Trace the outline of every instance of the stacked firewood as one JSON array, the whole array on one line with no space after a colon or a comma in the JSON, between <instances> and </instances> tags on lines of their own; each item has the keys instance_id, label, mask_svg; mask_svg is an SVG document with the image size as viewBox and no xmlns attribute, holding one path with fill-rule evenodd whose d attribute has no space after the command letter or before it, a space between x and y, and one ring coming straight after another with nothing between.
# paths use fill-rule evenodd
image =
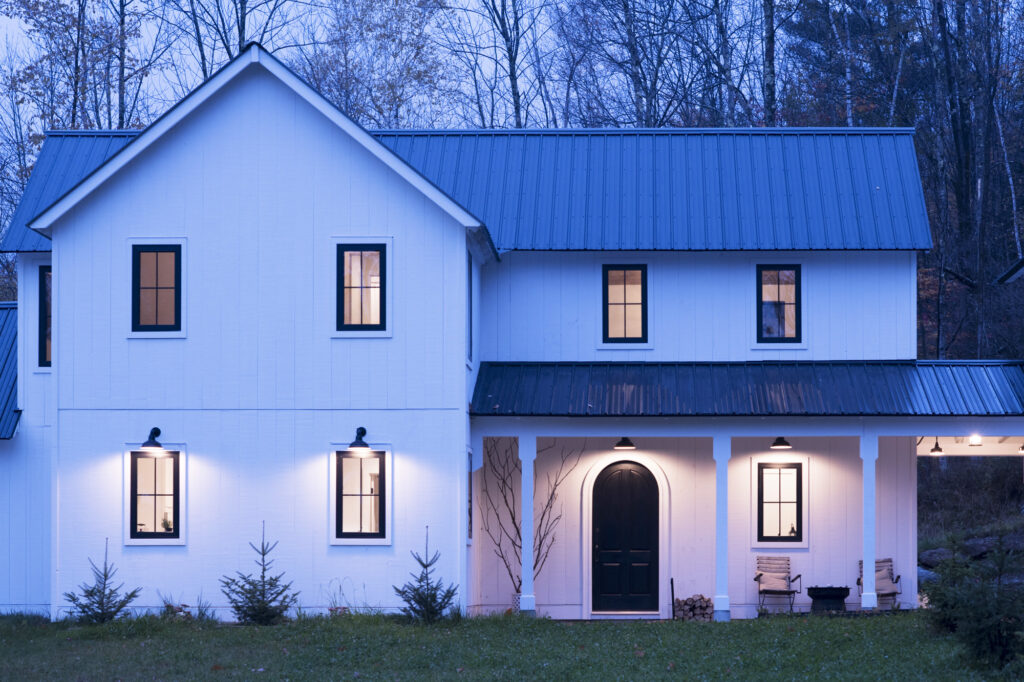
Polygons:
<instances>
[{"instance_id":1,"label":"stacked firewood","mask_svg":"<svg viewBox=\"0 0 1024 682\"><path fill-rule=\"evenodd\" d=\"M681 599L677 598L674 602L674 618L680 620L710 622L713 618L713 600L702 595L695 595L689 598Z\"/></svg>"}]
</instances>

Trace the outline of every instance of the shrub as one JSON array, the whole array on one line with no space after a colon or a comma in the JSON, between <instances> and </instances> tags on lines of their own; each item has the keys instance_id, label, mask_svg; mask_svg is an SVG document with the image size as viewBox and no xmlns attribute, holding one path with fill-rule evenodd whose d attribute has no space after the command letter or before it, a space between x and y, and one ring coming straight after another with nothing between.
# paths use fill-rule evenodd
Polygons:
<instances>
[{"instance_id":1,"label":"shrub","mask_svg":"<svg viewBox=\"0 0 1024 682\"><path fill-rule=\"evenodd\" d=\"M1024 654L1024 585L1007 580L1009 572L1014 569L1017 559L1012 552L1005 551L1001 543L988 559L971 563L957 557L939 566L939 580L924 587L929 603L929 615L937 628L954 632L974 662L985 666L1003 668Z\"/></svg>"},{"instance_id":2,"label":"shrub","mask_svg":"<svg viewBox=\"0 0 1024 682\"><path fill-rule=\"evenodd\" d=\"M172 599L164 596L158 592L162 605L160 617L165 620L179 620L201 622L210 622L215 620L210 603L202 598L202 594L198 595L195 606L184 603L179 603Z\"/></svg>"},{"instance_id":3,"label":"shrub","mask_svg":"<svg viewBox=\"0 0 1024 682\"><path fill-rule=\"evenodd\" d=\"M457 593L457 588L452 584L445 588L440 578L435 582L432 578L434 567L441 555L437 550L428 560L423 557L429 556L429 533L428 531L424 555L414 552L410 552L420 568L419 574L410 574L414 580L394 589L396 593L405 603L402 613L414 621L429 624L436 622L444 617L451 606Z\"/></svg>"},{"instance_id":4,"label":"shrub","mask_svg":"<svg viewBox=\"0 0 1024 682\"><path fill-rule=\"evenodd\" d=\"M277 545L277 542L269 543L265 540L265 524L264 526L260 546L248 543L259 556L255 561L259 567L258 577L236 571L236 577L225 576L221 578L222 589L240 623L262 625L271 625L285 622L288 610L297 603L298 593L291 592L291 582L283 582L284 572L274 576L268 575L272 564L269 555Z\"/></svg>"},{"instance_id":5,"label":"shrub","mask_svg":"<svg viewBox=\"0 0 1024 682\"><path fill-rule=\"evenodd\" d=\"M105 545L103 566L99 567L89 558L94 580L92 585L84 583L78 587L82 594L68 592L63 595L72 605L72 617L83 623L105 623L116 619L140 593L140 588L135 588L124 594L120 594L124 584L112 585L117 571L113 564L108 561L108 547L109 541L107 538Z\"/></svg>"}]
</instances>

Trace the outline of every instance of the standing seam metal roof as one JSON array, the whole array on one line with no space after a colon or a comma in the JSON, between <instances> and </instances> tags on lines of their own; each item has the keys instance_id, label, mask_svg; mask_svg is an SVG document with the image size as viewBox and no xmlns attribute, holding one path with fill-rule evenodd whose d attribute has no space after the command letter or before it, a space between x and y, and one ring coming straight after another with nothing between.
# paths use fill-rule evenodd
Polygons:
<instances>
[{"instance_id":1,"label":"standing seam metal roof","mask_svg":"<svg viewBox=\"0 0 1024 682\"><path fill-rule=\"evenodd\" d=\"M932 248L911 129L778 129L684 129L412 131L371 131L372 135L485 224L499 250L907 250ZM49 241L26 226L32 219L137 136L138 131L50 132L1 246L0 251L48 251Z\"/></svg>"},{"instance_id":2,"label":"standing seam metal roof","mask_svg":"<svg viewBox=\"0 0 1024 682\"><path fill-rule=\"evenodd\" d=\"M845 128L740 129L491 130L375 131L374 135L487 225L499 250L910 250L931 248L932 244L911 129Z\"/></svg>"},{"instance_id":3,"label":"standing seam metal roof","mask_svg":"<svg viewBox=\"0 0 1024 682\"><path fill-rule=\"evenodd\" d=\"M0 252L27 252L50 251L50 240L27 227L27 223L53 203L137 136L139 131L68 131L64 132L48 132L34 168L0 246Z\"/></svg>"},{"instance_id":4,"label":"standing seam metal roof","mask_svg":"<svg viewBox=\"0 0 1024 682\"><path fill-rule=\"evenodd\" d=\"M470 408L473 416L563 416L574 417L675 416L1024 416L1024 363L991 361L841 361L833 362L639 363L514 363L482 362Z\"/></svg>"}]
</instances>

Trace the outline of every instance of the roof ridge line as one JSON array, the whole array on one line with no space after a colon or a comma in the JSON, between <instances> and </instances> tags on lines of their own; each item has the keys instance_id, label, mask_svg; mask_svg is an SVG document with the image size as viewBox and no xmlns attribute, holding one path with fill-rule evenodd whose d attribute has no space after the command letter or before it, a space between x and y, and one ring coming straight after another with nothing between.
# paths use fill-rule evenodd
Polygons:
<instances>
[{"instance_id":1,"label":"roof ridge line","mask_svg":"<svg viewBox=\"0 0 1024 682\"><path fill-rule=\"evenodd\" d=\"M913 127L878 127L801 126L796 127L680 127L646 128L438 128L397 128L367 129L371 135L519 135L653 135L807 135L814 134L843 135L914 134L917 130Z\"/></svg>"}]
</instances>

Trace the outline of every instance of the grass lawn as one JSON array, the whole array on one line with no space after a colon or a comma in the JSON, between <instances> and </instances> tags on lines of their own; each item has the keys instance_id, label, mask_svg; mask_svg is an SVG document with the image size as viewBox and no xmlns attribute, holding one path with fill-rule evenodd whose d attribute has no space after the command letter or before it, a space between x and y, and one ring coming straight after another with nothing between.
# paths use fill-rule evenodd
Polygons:
<instances>
[{"instance_id":1,"label":"grass lawn","mask_svg":"<svg viewBox=\"0 0 1024 682\"><path fill-rule=\"evenodd\" d=\"M667 622L609 622L567 623L511 617L468 619L456 624L429 628L401 624L382 617L365 616L307 619L281 626L263 628L171 622L149 617L102 626L78 626L16 616L0 617L0 679L145 679L219 678L327 679L374 678L632 679L652 677L696 679L981 679L981 673L965 668L954 639L932 633L920 612L870 618L780 617L720 624Z\"/></svg>"}]
</instances>

